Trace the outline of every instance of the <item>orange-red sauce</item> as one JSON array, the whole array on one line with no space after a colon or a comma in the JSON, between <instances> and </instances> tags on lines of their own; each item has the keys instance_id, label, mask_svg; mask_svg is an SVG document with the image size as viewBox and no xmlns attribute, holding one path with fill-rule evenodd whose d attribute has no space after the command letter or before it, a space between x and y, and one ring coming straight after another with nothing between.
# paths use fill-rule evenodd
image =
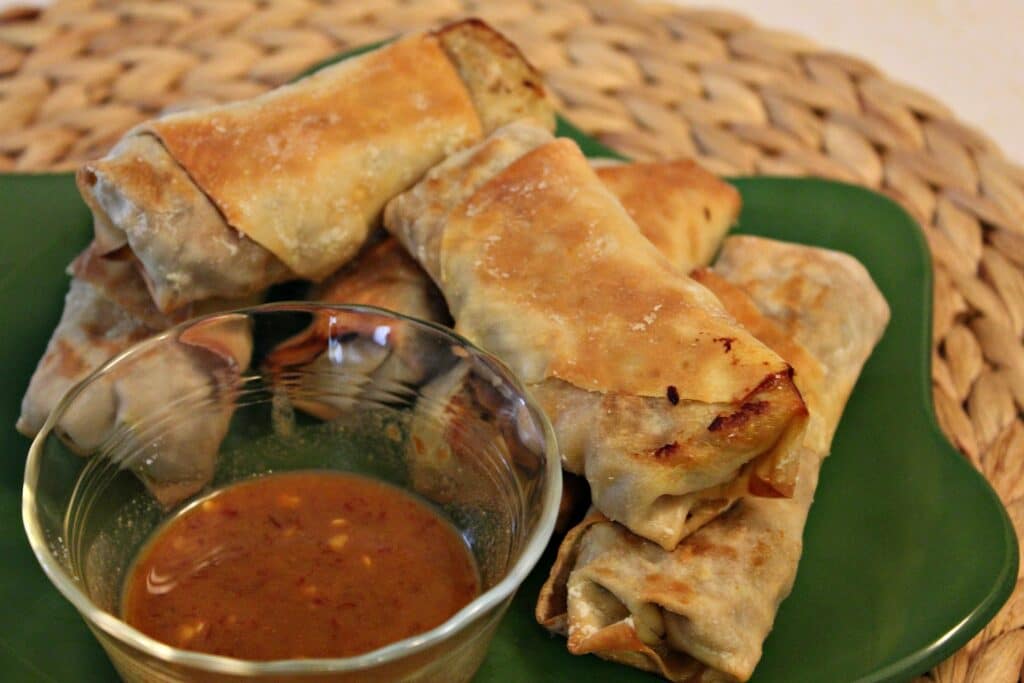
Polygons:
<instances>
[{"instance_id":1,"label":"orange-red sauce","mask_svg":"<svg viewBox=\"0 0 1024 683\"><path fill-rule=\"evenodd\" d=\"M168 522L143 549L128 577L122 601L125 620L146 634L176 647L252 660L355 656L439 625L479 594L479 581L469 550L451 525L425 504L394 487L360 476L322 472L301 472L270 475L226 487Z\"/></svg>"}]
</instances>

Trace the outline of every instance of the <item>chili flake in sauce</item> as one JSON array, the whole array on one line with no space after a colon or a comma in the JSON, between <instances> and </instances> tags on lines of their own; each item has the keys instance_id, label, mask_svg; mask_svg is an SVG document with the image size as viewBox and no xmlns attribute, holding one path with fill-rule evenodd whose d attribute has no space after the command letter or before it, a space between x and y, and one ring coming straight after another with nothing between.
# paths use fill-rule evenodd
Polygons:
<instances>
[{"instance_id":1,"label":"chili flake in sauce","mask_svg":"<svg viewBox=\"0 0 1024 683\"><path fill-rule=\"evenodd\" d=\"M342 657L363 653L440 625L479 593L479 580L469 549L452 526L427 505L391 485L355 475L324 472L298 472L269 475L232 485L194 505L165 525L143 549L127 579L122 601L124 620L151 637L176 647L251 660Z\"/></svg>"}]
</instances>

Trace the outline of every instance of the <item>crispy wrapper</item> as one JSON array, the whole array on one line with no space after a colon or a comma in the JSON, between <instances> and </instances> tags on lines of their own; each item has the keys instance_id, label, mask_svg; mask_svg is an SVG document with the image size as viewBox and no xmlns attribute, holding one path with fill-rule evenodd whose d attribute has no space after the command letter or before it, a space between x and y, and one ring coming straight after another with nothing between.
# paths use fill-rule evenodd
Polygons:
<instances>
[{"instance_id":1,"label":"crispy wrapper","mask_svg":"<svg viewBox=\"0 0 1024 683\"><path fill-rule=\"evenodd\" d=\"M435 354L413 327L391 326L388 318L342 311L318 314L307 329L278 346L264 362L277 373L288 373L292 378L284 383L295 406L326 421L339 417L369 390L377 392L371 398L387 401L390 390L397 395L422 383L439 368L434 367ZM368 248L354 261L312 291L311 298L318 302L372 306L393 311L416 319L440 323L449 322L444 302L428 277L393 238L389 238Z\"/></svg>"},{"instance_id":2,"label":"crispy wrapper","mask_svg":"<svg viewBox=\"0 0 1024 683\"><path fill-rule=\"evenodd\" d=\"M453 156L429 172L417 186L388 204L384 223L428 271L445 296L459 332L500 357L524 380L554 422L566 470L586 475L597 509L667 549L726 507L742 490L770 496L790 496L796 475L795 447L807 413L786 362L735 322L710 291L682 273L650 243L570 140L556 140L544 129L526 122L503 127L481 144Z\"/></svg>"},{"instance_id":3,"label":"crispy wrapper","mask_svg":"<svg viewBox=\"0 0 1024 683\"><path fill-rule=\"evenodd\" d=\"M820 463L826 455L843 408L862 367L888 322L888 307L861 264L845 254L751 237L728 238L714 271L699 271L693 276L713 291L738 320L793 364L796 380L812 413L800 447L800 475L792 498L776 499L747 496L669 551L641 538L595 511L566 535L537 605L537 620L552 631L566 636L571 653L590 653L657 673L673 681L745 681L751 676L779 606L792 589L802 548L802 533L817 482Z\"/></svg>"},{"instance_id":4,"label":"crispy wrapper","mask_svg":"<svg viewBox=\"0 0 1024 683\"><path fill-rule=\"evenodd\" d=\"M470 19L431 33L414 34L328 68L251 100L171 114L135 127L105 158L85 165L76 176L81 193L93 211L98 249L104 254L129 245L139 261L159 311L166 313L204 297L243 297L290 278L324 279L353 257L368 239L386 202L450 153L478 141L491 127L527 115L553 129L555 116L537 74L510 42L485 24Z\"/></svg>"},{"instance_id":5,"label":"crispy wrapper","mask_svg":"<svg viewBox=\"0 0 1024 683\"><path fill-rule=\"evenodd\" d=\"M645 236L674 264L684 272L710 264L728 230L738 217L741 202L738 190L690 160L601 165L596 169L599 178L619 200Z\"/></svg>"},{"instance_id":6,"label":"crispy wrapper","mask_svg":"<svg viewBox=\"0 0 1024 683\"><path fill-rule=\"evenodd\" d=\"M189 329L176 343L164 343L133 362L130 369L113 372L93 382L67 409L54 430L72 450L86 457L100 451L123 467L132 468L161 503L170 506L203 488L213 476L218 449L227 431L235 406L227 393L248 365L252 346L250 329L232 316L208 320ZM24 397L17 430L33 438L67 391L113 356L160 331L140 322L117 304L104 297L98 288L77 278L72 279L62 316L32 377ZM208 404L206 411L192 411L157 429L155 417L185 396ZM160 458L149 457L154 449L160 451Z\"/></svg>"}]
</instances>

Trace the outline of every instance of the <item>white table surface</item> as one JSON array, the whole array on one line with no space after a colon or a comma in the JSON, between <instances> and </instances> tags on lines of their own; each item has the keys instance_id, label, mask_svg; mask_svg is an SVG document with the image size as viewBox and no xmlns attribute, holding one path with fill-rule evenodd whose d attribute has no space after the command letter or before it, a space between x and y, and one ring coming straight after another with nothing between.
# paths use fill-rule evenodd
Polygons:
<instances>
[{"instance_id":1,"label":"white table surface","mask_svg":"<svg viewBox=\"0 0 1024 683\"><path fill-rule=\"evenodd\" d=\"M948 105L961 119L983 130L1000 145L1009 157L1024 164L1024 0L715 0L698 4L737 11L770 28L784 29L813 39L820 44L865 58L891 77L929 93ZM45 5L47 0L0 0L0 8L26 4ZM695 2L679 2L693 7Z\"/></svg>"}]
</instances>

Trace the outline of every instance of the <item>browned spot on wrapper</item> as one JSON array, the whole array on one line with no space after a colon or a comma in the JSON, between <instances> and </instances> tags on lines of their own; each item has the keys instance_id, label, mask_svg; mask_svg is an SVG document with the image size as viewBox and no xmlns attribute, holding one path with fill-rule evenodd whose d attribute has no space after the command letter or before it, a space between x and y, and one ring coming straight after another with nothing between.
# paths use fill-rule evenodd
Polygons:
<instances>
[{"instance_id":1,"label":"browned spot on wrapper","mask_svg":"<svg viewBox=\"0 0 1024 683\"><path fill-rule=\"evenodd\" d=\"M717 337L713 339L716 342L722 342L725 352L728 353L732 350L732 345L736 338L730 337Z\"/></svg>"},{"instance_id":2,"label":"browned spot on wrapper","mask_svg":"<svg viewBox=\"0 0 1024 683\"><path fill-rule=\"evenodd\" d=\"M656 458L666 458L671 457L679 451L679 445L676 441L668 444L666 444L660 447L653 452L653 456Z\"/></svg>"},{"instance_id":3,"label":"browned spot on wrapper","mask_svg":"<svg viewBox=\"0 0 1024 683\"><path fill-rule=\"evenodd\" d=\"M770 408L770 404L765 401L756 401L742 404L739 410L727 415L720 415L716 417L708 427L709 431L714 432L725 429L728 430L735 430L740 428L753 418L764 414L768 412Z\"/></svg>"}]
</instances>

